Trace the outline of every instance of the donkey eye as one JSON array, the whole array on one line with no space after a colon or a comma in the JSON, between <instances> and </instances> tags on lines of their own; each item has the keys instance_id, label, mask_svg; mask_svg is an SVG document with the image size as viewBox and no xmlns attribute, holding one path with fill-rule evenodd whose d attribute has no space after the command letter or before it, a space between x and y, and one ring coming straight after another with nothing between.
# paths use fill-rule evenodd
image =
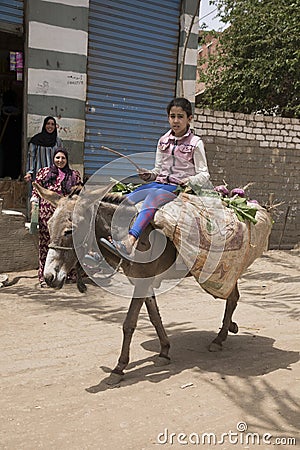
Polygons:
<instances>
[{"instance_id":1,"label":"donkey eye","mask_svg":"<svg viewBox=\"0 0 300 450\"><path fill-rule=\"evenodd\" d=\"M68 229L64 231L64 236L68 236L68 235L72 234L72 229Z\"/></svg>"}]
</instances>

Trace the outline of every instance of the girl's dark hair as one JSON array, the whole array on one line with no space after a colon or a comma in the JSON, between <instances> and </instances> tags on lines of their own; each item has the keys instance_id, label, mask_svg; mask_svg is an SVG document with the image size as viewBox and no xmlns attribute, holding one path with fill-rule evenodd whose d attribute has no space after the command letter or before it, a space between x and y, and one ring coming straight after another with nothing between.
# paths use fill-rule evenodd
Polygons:
<instances>
[{"instance_id":1,"label":"girl's dark hair","mask_svg":"<svg viewBox=\"0 0 300 450\"><path fill-rule=\"evenodd\" d=\"M188 117L192 115L193 115L191 102L185 98L183 97L176 97L169 103L167 107L167 112L169 116L170 111L173 106L180 107L185 111Z\"/></svg>"}]
</instances>

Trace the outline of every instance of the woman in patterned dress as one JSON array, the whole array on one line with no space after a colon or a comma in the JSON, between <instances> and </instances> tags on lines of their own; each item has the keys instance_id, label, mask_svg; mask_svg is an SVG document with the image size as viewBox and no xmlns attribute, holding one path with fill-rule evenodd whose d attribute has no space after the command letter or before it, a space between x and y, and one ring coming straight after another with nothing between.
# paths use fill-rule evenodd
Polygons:
<instances>
[{"instance_id":1,"label":"woman in patterned dress","mask_svg":"<svg viewBox=\"0 0 300 450\"><path fill-rule=\"evenodd\" d=\"M79 172L70 168L68 161L68 152L63 148L59 148L55 150L53 157L53 164L49 167L41 168L38 172L36 176L35 182L48 189L56 192L59 194L66 196L70 193L72 187L81 183L81 178ZM33 188L32 196L30 200L33 209L33 203L39 203L39 263L38 276L41 288L46 286L43 275L50 239L48 228L48 222L54 212L55 208L48 202L39 196L35 188Z\"/></svg>"}]
</instances>

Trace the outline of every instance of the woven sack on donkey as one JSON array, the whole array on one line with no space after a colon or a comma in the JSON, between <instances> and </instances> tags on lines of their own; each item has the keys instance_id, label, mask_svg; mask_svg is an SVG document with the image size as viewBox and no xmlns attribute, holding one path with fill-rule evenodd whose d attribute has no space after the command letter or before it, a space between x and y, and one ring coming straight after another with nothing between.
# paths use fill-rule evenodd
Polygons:
<instances>
[{"instance_id":1,"label":"woven sack on donkey","mask_svg":"<svg viewBox=\"0 0 300 450\"><path fill-rule=\"evenodd\" d=\"M154 225L163 231L168 238L172 240L188 269L203 289L217 298L226 299L233 289L238 279L251 264L267 250L269 237L272 225L272 220L269 213L258 204L256 215L257 223L253 224L247 220L244 222L240 221L233 210L225 205L220 198L209 196L199 196L181 193L177 198L160 208L156 213L154 219Z\"/></svg>"}]
</instances>

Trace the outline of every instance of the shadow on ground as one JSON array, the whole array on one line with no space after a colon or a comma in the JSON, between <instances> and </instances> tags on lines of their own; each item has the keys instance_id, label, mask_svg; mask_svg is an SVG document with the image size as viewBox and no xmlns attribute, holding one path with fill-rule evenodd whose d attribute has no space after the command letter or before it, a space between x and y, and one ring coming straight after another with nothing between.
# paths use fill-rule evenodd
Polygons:
<instances>
[{"instance_id":1,"label":"shadow on ground","mask_svg":"<svg viewBox=\"0 0 300 450\"><path fill-rule=\"evenodd\" d=\"M173 330L170 340L171 346L171 364L163 367L153 367L154 356L149 357L129 364L125 378L121 385L135 384L146 379L150 382L156 383L167 379L186 370L192 370L202 373L214 373L224 376L237 376L241 378L254 377L272 372L280 369L291 370L290 365L299 361L299 353L295 351L286 351L274 347L274 339L246 333L242 335L230 336L223 345L223 351L214 353L208 352L208 346L216 335L213 331L185 331L177 332ZM155 352L159 351L157 338L141 343L142 347L148 351ZM92 389L94 393L108 388L104 380ZM109 368L101 368L108 372Z\"/></svg>"}]
</instances>

